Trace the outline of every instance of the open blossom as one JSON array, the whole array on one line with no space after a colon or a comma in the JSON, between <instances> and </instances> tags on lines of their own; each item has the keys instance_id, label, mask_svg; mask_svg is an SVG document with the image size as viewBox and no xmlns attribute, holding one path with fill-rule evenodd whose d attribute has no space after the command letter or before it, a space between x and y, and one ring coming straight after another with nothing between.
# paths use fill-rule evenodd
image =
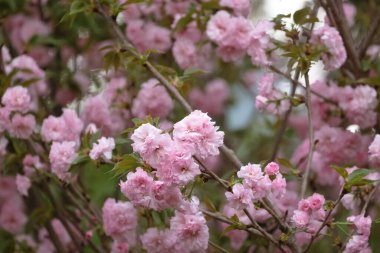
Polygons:
<instances>
[{"instance_id":1,"label":"open blossom","mask_svg":"<svg viewBox=\"0 0 380 253\"><path fill-rule=\"evenodd\" d=\"M137 226L137 211L134 207L132 203L128 202L118 202L114 199L108 198L105 202L102 209L102 214L103 224L104 230L106 234L115 238L122 238L135 230Z\"/></svg>"},{"instance_id":2,"label":"open blossom","mask_svg":"<svg viewBox=\"0 0 380 253\"><path fill-rule=\"evenodd\" d=\"M377 94L375 89L367 85L363 86L358 86L354 88L350 87L350 86L342 88L341 92L342 96L339 96L338 102L339 106L344 112L345 117L352 123L358 125L362 128L366 128L373 127L376 123L377 119L377 115L376 110L378 103Z\"/></svg>"},{"instance_id":3,"label":"open blossom","mask_svg":"<svg viewBox=\"0 0 380 253\"><path fill-rule=\"evenodd\" d=\"M197 110L191 113L183 119L175 124L174 123L174 127L173 136L174 140L189 148L195 155L199 155L203 159L209 156L219 155L219 147L223 145L224 132L218 131L219 127L215 126L215 122L211 121L211 118L207 114Z\"/></svg>"},{"instance_id":4,"label":"open blossom","mask_svg":"<svg viewBox=\"0 0 380 253\"><path fill-rule=\"evenodd\" d=\"M2 103L8 110L13 111L26 112L31 109L31 98L27 89L21 86L15 86L7 89L2 97L1 101Z\"/></svg>"},{"instance_id":5,"label":"open blossom","mask_svg":"<svg viewBox=\"0 0 380 253\"><path fill-rule=\"evenodd\" d=\"M176 243L174 246L177 252L205 252L208 246L209 232L205 219L201 212L193 214L183 213L176 211L175 215L170 221L170 229L172 233L176 236Z\"/></svg>"},{"instance_id":6,"label":"open blossom","mask_svg":"<svg viewBox=\"0 0 380 253\"><path fill-rule=\"evenodd\" d=\"M240 14L246 16L249 14L251 7L251 1L249 0L221 0L220 3L221 6L232 8L236 14Z\"/></svg>"},{"instance_id":7,"label":"open blossom","mask_svg":"<svg viewBox=\"0 0 380 253\"><path fill-rule=\"evenodd\" d=\"M63 113L60 117L56 117L51 115L44 120L41 128L41 132L42 138L46 141L74 141L79 142L79 136L83 129L83 123L74 110L70 109L63 109Z\"/></svg>"},{"instance_id":8,"label":"open blossom","mask_svg":"<svg viewBox=\"0 0 380 253\"><path fill-rule=\"evenodd\" d=\"M34 116L29 114L24 116L19 114L15 114L17 115L14 115L11 121L11 124L9 128L9 132L11 136L22 139L26 139L30 137L32 135L36 125L36 121Z\"/></svg>"},{"instance_id":9,"label":"open blossom","mask_svg":"<svg viewBox=\"0 0 380 253\"><path fill-rule=\"evenodd\" d=\"M263 178L263 174L260 165L256 164L251 164L249 163L248 165L244 166L243 165L237 173L237 175L238 177L243 179L244 184L249 185L247 186L252 186L256 184L257 184L257 182Z\"/></svg>"},{"instance_id":10,"label":"open blossom","mask_svg":"<svg viewBox=\"0 0 380 253\"><path fill-rule=\"evenodd\" d=\"M170 252L173 248L173 247L176 242L176 238L174 233L167 229L163 230L159 230L156 228L150 228L140 237L143 245L143 248L149 253L153 253Z\"/></svg>"},{"instance_id":11,"label":"open blossom","mask_svg":"<svg viewBox=\"0 0 380 253\"><path fill-rule=\"evenodd\" d=\"M132 144L133 151L139 154L149 164L154 167L159 167L164 159L168 149L172 143L172 140L169 134L165 133L161 130L148 123L142 125L135 130L131 136Z\"/></svg>"},{"instance_id":12,"label":"open blossom","mask_svg":"<svg viewBox=\"0 0 380 253\"><path fill-rule=\"evenodd\" d=\"M274 87L274 83L275 79L274 75L272 73L268 74L265 74L261 79L259 83L258 92L259 92L255 102L256 108L260 111L265 111L277 115L282 115L290 108L290 104L289 100L285 98L285 94L280 91Z\"/></svg>"},{"instance_id":13,"label":"open blossom","mask_svg":"<svg viewBox=\"0 0 380 253\"><path fill-rule=\"evenodd\" d=\"M378 133L375 137L373 141L370 145L368 149L369 155L369 157L371 161L372 162L380 165L380 136Z\"/></svg>"},{"instance_id":14,"label":"open blossom","mask_svg":"<svg viewBox=\"0 0 380 253\"><path fill-rule=\"evenodd\" d=\"M347 221L352 222L354 223L356 230L357 233L363 235L369 236L371 228L372 220L370 216L364 217L363 215L359 215L357 216L351 216L347 218Z\"/></svg>"},{"instance_id":15,"label":"open blossom","mask_svg":"<svg viewBox=\"0 0 380 253\"><path fill-rule=\"evenodd\" d=\"M112 246L111 253L127 253L131 252L129 250L130 246L128 242L114 240L114 243L113 241Z\"/></svg>"},{"instance_id":16,"label":"open blossom","mask_svg":"<svg viewBox=\"0 0 380 253\"><path fill-rule=\"evenodd\" d=\"M234 207L235 209L240 210L248 207L253 201L252 190L249 189L244 187L243 185L238 183L239 184L235 184L232 188L232 192L226 192L225 194L228 201L230 205Z\"/></svg>"},{"instance_id":17,"label":"open blossom","mask_svg":"<svg viewBox=\"0 0 380 253\"><path fill-rule=\"evenodd\" d=\"M28 191L31 186L31 182L29 178L28 177L23 175L17 174L16 179L17 190L18 190L20 194L24 196L28 196Z\"/></svg>"},{"instance_id":18,"label":"open blossom","mask_svg":"<svg viewBox=\"0 0 380 253\"><path fill-rule=\"evenodd\" d=\"M324 46L328 52L326 53L322 53L321 57L323 62L325 66L325 70L334 70L340 68L345 62L347 57L344 45L341 37L339 33L335 27L331 27L327 25L313 30L310 40L310 43Z\"/></svg>"},{"instance_id":19,"label":"open blossom","mask_svg":"<svg viewBox=\"0 0 380 253\"><path fill-rule=\"evenodd\" d=\"M180 186L185 185L194 179L197 175L201 174L199 166L194 160L191 153L185 148L181 145L175 142L169 146L163 158L163 161L159 167L157 167L156 175L160 180L164 181L169 184L174 185L178 185Z\"/></svg>"},{"instance_id":20,"label":"open blossom","mask_svg":"<svg viewBox=\"0 0 380 253\"><path fill-rule=\"evenodd\" d=\"M69 141L65 141L61 143L59 142L53 142L49 155L49 158L51 165L52 172L56 174L61 180L67 180L70 175L69 171L68 171L72 162L74 161L77 156L76 149L76 143L74 142Z\"/></svg>"},{"instance_id":21,"label":"open blossom","mask_svg":"<svg viewBox=\"0 0 380 253\"><path fill-rule=\"evenodd\" d=\"M94 160L98 159L101 157L108 160L112 158L112 152L115 147L115 142L113 138L110 138L102 137L96 142L98 143L94 143L93 147L90 152L90 158Z\"/></svg>"},{"instance_id":22,"label":"open blossom","mask_svg":"<svg viewBox=\"0 0 380 253\"><path fill-rule=\"evenodd\" d=\"M120 182L120 187L122 192L133 204L143 206L149 206L152 200L151 197L151 193L153 185L153 178L146 173L142 168L138 167L135 172L129 172L127 175L127 180L123 182Z\"/></svg>"},{"instance_id":23,"label":"open blossom","mask_svg":"<svg viewBox=\"0 0 380 253\"><path fill-rule=\"evenodd\" d=\"M278 164L274 162L270 162L270 163L266 165L265 169L265 173L268 175L277 175L279 172L279 166Z\"/></svg>"},{"instance_id":24,"label":"open blossom","mask_svg":"<svg viewBox=\"0 0 380 253\"><path fill-rule=\"evenodd\" d=\"M310 220L309 214L306 212L298 210L295 210L291 219L294 223L296 226L301 228L307 226Z\"/></svg>"},{"instance_id":25,"label":"open blossom","mask_svg":"<svg viewBox=\"0 0 380 253\"><path fill-rule=\"evenodd\" d=\"M143 83L139 92L137 96L133 101L132 111L133 115L134 115L140 118L144 118L149 115L153 117L158 117L163 118L167 117L170 112L173 108L174 104L171 98L164 87L159 84L158 80L154 79L149 79L147 82Z\"/></svg>"},{"instance_id":26,"label":"open blossom","mask_svg":"<svg viewBox=\"0 0 380 253\"><path fill-rule=\"evenodd\" d=\"M224 105L229 95L229 89L227 83L222 79L214 79L206 84L205 90L203 92L198 88L193 89L189 94L189 100L192 106L203 111L208 113L213 116L217 116L222 114L224 110Z\"/></svg>"},{"instance_id":27,"label":"open blossom","mask_svg":"<svg viewBox=\"0 0 380 253\"><path fill-rule=\"evenodd\" d=\"M344 251L344 253L368 252L372 252L368 244L371 227L372 221L371 217L365 217L362 215L358 215L356 216L351 216L347 218L348 223L349 222L353 222L355 226L355 231L356 233L352 236L348 242Z\"/></svg>"},{"instance_id":28,"label":"open blossom","mask_svg":"<svg viewBox=\"0 0 380 253\"><path fill-rule=\"evenodd\" d=\"M16 197L9 198L5 201L3 203L1 207L0 208L0 227L6 231L10 233L15 235L21 233L23 228L27 221L27 217L24 212L23 210L22 201L17 195Z\"/></svg>"},{"instance_id":29,"label":"open blossom","mask_svg":"<svg viewBox=\"0 0 380 253\"><path fill-rule=\"evenodd\" d=\"M154 184L152 185L151 192L151 198L152 200L149 206L151 208L155 210L163 210L168 208L172 208L176 209L179 208L182 200L182 195L178 187L172 186L169 185L164 182L160 181L154 181Z\"/></svg>"},{"instance_id":30,"label":"open blossom","mask_svg":"<svg viewBox=\"0 0 380 253\"><path fill-rule=\"evenodd\" d=\"M313 194L313 195L308 198L310 204L310 208L315 211L316 211L322 208L324 203L325 203L325 199L323 195L316 193Z\"/></svg>"},{"instance_id":31,"label":"open blossom","mask_svg":"<svg viewBox=\"0 0 380 253\"><path fill-rule=\"evenodd\" d=\"M250 40L247 52L249 56L250 54L252 63L259 66L268 66L271 62L267 55L266 50L272 45L270 41L269 31L273 30L274 23L267 21L261 21L256 24L253 28L250 33Z\"/></svg>"},{"instance_id":32,"label":"open blossom","mask_svg":"<svg viewBox=\"0 0 380 253\"><path fill-rule=\"evenodd\" d=\"M23 164L23 170L25 175L27 176L31 176L36 171L34 170L44 169L45 167L45 166L42 162L41 164L40 157L38 156L34 156L30 154L27 154L24 158L22 162Z\"/></svg>"}]
</instances>

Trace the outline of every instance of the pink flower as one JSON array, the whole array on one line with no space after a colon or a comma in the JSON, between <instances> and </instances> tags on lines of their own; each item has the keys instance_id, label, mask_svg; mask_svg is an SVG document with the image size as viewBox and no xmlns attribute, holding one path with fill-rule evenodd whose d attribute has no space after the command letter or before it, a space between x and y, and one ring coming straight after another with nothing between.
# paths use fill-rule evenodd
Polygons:
<instances>
[{"instance_id":1,"label":"pink flower","mask_svg":"<svg viewBox=\"0 0 380 253\"><path fill-rule=\"evenodd\" d=\"M278 164L274 162L270 162L270 163L266 165L265 169L264 169L266 174L269 175L276 175L280 172L279 171L280 168Z\"/></svg>"},{"instance_id":2,"label":"pink flower","mask_svg":"<svg viewBox=\"0 0 380 253\"><path fill-rule=\"evenodd\" d=\"M341 37L339 33L336 28L325 25L325 26L318 28L313 30L311 38L310 43L324 46L328 52L321 55L322 60L325 65L325 70L334 70L340 68L345 62L347 57L344 45Z\"/></svg>"},{"instance_id":3,"label":"pink flower","mask_svg":"<svg viewBox=\"0 0 380 253\"><path fill-rule=\"evenodd\" d=\"M9 197L6 201L4 201L0 209L0 227L10 233L14 235L19 234L22 230L27 221L27 218L23 211L22 201L19 196Z\"/></svg>"},{"instance_id":4,"label":"pink flower","mask_svg":"<svg viewBox=\"0 0 380 253\"><path fill-rule=\"evenodd\" d=\"M309 199L303 199L299 201L298 205L298 209L304 212L310 212L311 210L311 204Z\"/></svg>"},{"instance_id":5,"label":"pink flower","mask_svg":"<svg viewBox=\"0 0 380 253\"><path fill-rule=\"evenodd\" d=\"M376 110L378 103L376 90L372 87L365 85L367 86L357 86L355 89L350 86L344 87L341 92L343 94L338 99L339 107L343 110L346 117L351 123L359 125L362 128L368 128L373 127L376 123L377 119L377 115Z\"/></svg>"},{"instance_id":6,"label":"pink flower","mask_svg":"<svg viewBox=\"0 0 380 253\"><path fill-rule=\"evenodd\" d=\"M176 252L205 252L208 247L209 231L207 226L206 221L201 212L194 214L185 214L177 211L174 217L170 221L170 230L176 237L176 244L174 245Z\"/></svg>"},{"instance_id":7,"label":"pink flower","mask_svg":"<svg viewBox=\"0 0 380 253\"><path fill-rule=\"evenodd\" d=\"M185 148L181 145L175 142L169 146L163 158L161 165L157 167L156 176L161 180L172 185L177 185L181 186L185 185L194 179L197 175L201 174L198 163L195 163L190 152Z\"/></svg>"},{"instance_id":8,"label":"pink flower","mask_svg":"<svg viewBox=\"0 0 380 253\"><path fill-rule=\"evenodd\" d=\"M194 42L186 38L180 38L175 41L175 42L172 49L173 55L177 64L178 64L181 69L186 69L190 67L195 67L195 66L197 62L197 48Z\"/></svg>"},{"instance_id":9,"label":"pink flower","mask_svg":"<svg viewBox=\"0 0 380 253\"><path fill-rule=\"evenodd\" d=\"M286 181L284 177L280 174L277 174L276 178L272 181L271 188L272 194L273 194L275 198L280 198L284 196L286 192Z\"/></svg>"},{"instance_id":10,"label":"pink flower","mask_svg":"<svg viewBox=\"0 0 380 253\"><path fill-rule=\"evenodd\" d=\"M112 152L115 147L115 142L113 138L111 138L101 137L93 146L93 147L91 150L89 155L92 160L95 160L100 158L101 157L102 157L107 160L111 159L112 157Z\"/></svg>"},{"instance_id":11,"label":"pink flower","mask_svg":"<svg viewBox=\"0 0 380 253\"><path fill-rule=\"evenodd\" d=\"M10 113L11 113L9 109L5 107L0 107L0 133L1 133L8 129L10 125L11 121L10 120Z\"/></svg>"},{"instance_id":12,"label":"pink flower","mask_svg":"<svg viewBox=\"0 0 380 253\"><path fill-rule=\"evenodd\" d=\"M32 156L34 155L27 154L24 158L22 162L23 164L23 170L25 175L28 176L32 176L36 169L37 170L44 169L45 167L45 166L42 162L41 164L40 157L38 156Z\"/></svg>"},{"instance_id":13,"label":"pink flower","mask_svg":"<svg viewBox=\"0 0 380 253\"><path fill-rule=\"evenodd\" d=\"M153 178L146 173L142 168L138 167L135 172L129 172L127 176L127 180L124 182L120 182L120 187L122 192L133 204L141 206L149 207L152 203L151 193L153 185Z\"/></svg>"},{"instance_id":14,"label":"pink flower","mask_svg":"<svg viewBox=\"0 0 380 253\"><path fill-rule=\"evenodd\" d=\"M47 85L45 79L45 74L43 70L39 67L33 58L27 55L20 55L12 60L10 64L6 66L6 73L10 73L13 71L17 71L15 75L13 76L12 81L33 81L31 85L29 86L29 90L32 91L38 95L46 95L47 91ZM25 111L20 111L23 112Z\"/></svg>"},{"instance_id":15,"label":"pink flower","mask_svg":"<svg viewBox=\"0 0 380 253\"><path fill-rule=\"evenodd\" d=\"M154 167L160 167L169 148L172 144L172 140L169 134L161 132L163 131L159 129L148 123L147 123L140 126L136 129L131 136L132 144L133 151L139 154L149 164Z\"/></svg>"},{"instance_id":16,"label":"pink flower","mask_svg":"<svg viewBox=\"0 0 380 253\"><path fill-rule=\"evenodd\" d=\"M164 87L155 79L150 79L141 85L141 88L136 98L134 99L132 109L132 114L140 118L144 118L149 115L153 117L158 117L163 118L167 117L173 108L174 104L171 98Z\"/></svg>"},{"instance_id":17,"label":"pink flower","mask_svg":"<svg viewBox=\"0 0 380 253\"><path fill-rule=\"evenodd\" d=\"M193 89L189 94L189 100L192 105L196 108L206 112L214 116L218 116L224 113L224 105L229 95L229 88L226 82L222 79L214 79L206 84L204 92L197 88Z\"/></svg>"},{"instance_id":18,"label":"pink flower","mask_svg":"<svg viewBox=\"0 0 380 253\"><path fill-rule=\"evenodd\" d=\"M41 129L41 134L43 139L48 142L53 141L72 141L79 142L80 135L83 129L83 123L74 110L68 109L63 109L63 113L60 117L50 116L44 120Z\"/></svg>"},{"instance_id":19,"label":"pink flower","mask_svg":"<svg viewBox=\"0 0 380 253\"><path fill-rule=\"evenodd\" d=\"M249 0L221 0L220 3L221 6L232 8L236 14L240 14L246 16L248 15L251 9L251 1Z\"/></svg>"},{"instance_id":20,"label":"pink flower","mask_svg":"<svg viewBox=\"0 0 380 253\"><path fill-rule=\"evenodd\" d=\"M296 226L297 227L302 228L307 226L310 220L308 213L299 210L295 210L292 217L291 216L292 223L293 221Z\"/></svg>"},{"instance_id":21,"label":"pink flower","mask_svg":"<svg viewBox=\"0 0 380 253\"><path fill-rule=\"evenodd\" d=\"M51 165L52 172L56 174L61 180L68 180L70 175L69 169L71 164L75 159L77 157L76 148L76 143L71 141L65 141L61 143L57 142L53 142L49 155L49 158Z\"/></svg>"},{"instance_id":22,"label":"pink flower","mask_svg":"<svg viewBox=\"0 0 380 253\"><path fill-rule=\"evenodd\" d=\"M106 234L115 238L122 238L130 231L134 231L137 226L137 210L133 207L132 203L126 202L118 202L114 199L108 198L105 202L102 209L102 214L103 224L104 230Z\"/></svg>"},{"instance_id":23,"label":"pink flower","mask_svg":"<svg viewBox=\"0 0 380 253\"><path fill-rule=\"evenodd\" d=\"M228 32L230 24L231 16L228 12L221 10L223 11L219 11L214 15L213 15L207 24L207 28L206 33L209 38L217 43L221 43L224 38Z\"/></svg>"},{"instance_id":24,"label":"pink flower","mask_svg":"<svg viewBox=\"0 0 380 253\"><path fill-rule=\"evenodd\" d=\"M372 163L373 162L377 164L380 164L380 135L378 134L376 134L374 139L372 143L370 145L368 149L369 157Z\"/></svg>"},{"instance_id":25,"label":"pink flower","mask_svg":"<svg viewBox=\"0 0 380 253\"><path fill-rule=\"evenodd\" d=\"M365 217L362 215L358 215L356 216L351 216L347 218L347 221L352 222L353 222L357 230L356 231L357 233L362 235L369 236L371 231L371 228L372 220L370 216Z\"/></svg>"},{"instance_id":26,"label":"pink flower","mask_svg":"<svg viewBox=\"0 0 380 253\"><path fill-rule=\"evenodd\" d=\"M21 114L17 114L13 116L10 127L9 132L11 136L22 139L26 139L30 137L31 136L36 125L35 117L34 116L29 114L24 116L20 115Z\"/></svg>"},{"instance_id":27,"label":"pink flower","mask_svg":"<svg viewBox=\"0 0 380 253\"><path fill-rule=\"evenodd\" d=\"M215 124L207 114L197 110L191 113L183 119L175 124L174 123L174 127L173 136L174 140L189 148L193 154L198 155L203 159L209 156L219 155L219 147L223 145L224 132L218 131L219 127L214 126Z\"/></svg>"},{"instance_id":28,"label":"pink flower","mask_svg":"<svg viewBox=\"0 0 380 253\"><path fill-rule=\"evenodd\" d=\"M353 253L360 252L367 253L372 252L369 247L368 242L369 239L368 236L362 235L354 235L348 242L345 249L344 249L343 253Z\"/></svg>"},{"instance_id":29,"label":"pink flower","mask_svg":"<svg viewBox=\"0 0 380 253\"><path fill-rule=\"evenodd\" d=\"M268 66L271 62L267 56L266 51L272 44L270 41L270 37L268 32L273 29L274 25L272 22L266 21L262 21L258 23L252 29L250 33L250 42L247 51L248 55L250 55L252 63L259 66Z\"/></svg>"},{"instance_id":30,"label":"pink flower","mask_svg":"<svg viewBox=\"0 0 380 253\"><path fill-rule=\"evenodd\" d=\"M31 109L31 98L27 89L21 86L13 86L15 87L11 87L6 90L2 97L2 103L8 110L13 111L26 112Z\"/></svg>"},{"instance_id":31,"label":"pink flower","mask_svg":"<svg viewBox=\"0 0 380 253\"><path fill-rule=\"evenodd\" d=\"M182 195L179 189L179 188L172 186L167 185L165 182L159 181L154 181L154 182L151 189L151 193L152 201L149 206L150 207L156 210L163 210L168 208L172 208L176 209L180 206L182 198Z\"/></svg>"},{"instance_id":32,"label":"pink flower","mask_svg":"<svg viewBox=\"0 0 380 253\"><path fill-rule=\"evenodd\" d=\"M308 198L310 205L311 209L314 211L316 211L322 208L325 202L325 199L323 195L316 193L313 194L313 195Z\"/></svg>"},{"instance_id":33,"label":"pink flower","mask_svg":"<svg viewBox=\"0 0 380 253\"><path fill-rule=\"evenodd\" d=\"M237 173L238 178L242 178L244 183L252 187L254 185L263 178L263 173L261 169L260 165L256 164L251 164L249 163L248 165L244 166L243 165Z\"/></svg>"},{"instance_id":34,"label":"pink flower","mask_svg":"<svg viewBox=\"0 0 380 253\"><path fill-rule=\"evenodd\" d=\"M131 252L129 250L130 246L129 248L129 243L127 242L120 241L122 242L120 242L116 240L112 243L112 246L111 253L127 253Z\"/></svg>"},{"instance_id":35,"label":"pink flower","mask_svg":"<svg viewBox=\"0 0 380 253\"><path fill-rule=\"evenodd\" d=\"M169 230L168 229L164 230L159 230L156 228L150 228L140 237L143 245L143 248L149 253L153 253L170 252L173 248L174 244L176 243L176 239L174 234Z\"/></svg>"},{"instance_id":36,"label":"pink flower","mask_svg":"<svg viewBox=\"0 0 380 253\"><path fill-rule=\"evenodd\" d=\"M232 192L226 192L225 194L228 201L231 206L236 209L239 210L246 208L253 202L252 190L245 188L242 184L238 183L239 184L235 184L232 188Z\"/></svg>"},{"instance_id":37,"label":"pink flower","mask_svg":"<svg viewBox=\"0 0 380 253\"><path fill-rule=\"evenodd\" d=\"M16 183L18 192L22 195L24 196L28 196L28 191L31 186L31 182L29 178L26 176L22 176L24 175L17 174L16 179Z\"/></svg>"}]
</instances>

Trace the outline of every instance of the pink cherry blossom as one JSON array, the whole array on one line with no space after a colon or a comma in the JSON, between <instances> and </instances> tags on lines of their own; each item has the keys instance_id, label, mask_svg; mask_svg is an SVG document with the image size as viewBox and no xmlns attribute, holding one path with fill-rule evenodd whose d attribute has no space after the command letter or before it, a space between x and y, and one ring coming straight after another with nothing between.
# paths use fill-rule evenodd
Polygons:
<instances>
[{"instance_id":1,"label":"pink cherry blossom","mask_svg":"<svg viewBox=\"0 0 380 253\"><path fill-rule=\"evenodd\" d=\"M328 53L323 53L321 57L323 62L325 66L325 70L334 70L340 68L345 62L347 57L345 48L341 37L339 33L335 27L331 27L327 25L313 30L310 42L317 45L321 45L327 48Z\"/></svg>"},{"instance_id":2,"label":"pink cherry blossom","mask_svg":"<svg viewBox=\"0 0 380 253\"><path fill-rule=\"evenodd\" d=\"M111 159L112 157L112 152L115 147L115 142L113 138L110 138L102 137L96 142L98 143L94 143L93 147L91 150L89 155L91 159L95 160L100 158L101 157L107 160Z\"/></svg>"},{"instance_id":3,"label":"pink cherry blossom","mask_svg":"<svg viewBox=\"0 0 380 253\"><path fill-rule=\"evenodd\" d=\"M70 175L69 169L71 164L77 156L76 147L76 143L74 142L69 141L65 141L63 142L53 142L49 155L49 159L51 164L51 168L52 172L56 174L60 179L65 181L69 179Z\"/></svg>"},{"instance_id":4,"label":"pink cherry blossom","mask_svg":"<svg viewBox=\"0 0 380 253\"><path fill-rule=\"evenodd\" d=\"M16 179L17 190L18 190L20 194L24 196L28 196L28 191L31 186L31 182L29 178L28 177L23 175L17 174Z\"/></svg>"},{"instance_id":5,"label":"pink cherry blossom","mask_svg":"<svg viewBox=\"0 0 380 253\"><path fill-rule=\"evenodd\" d=\"M25 139L29 138L33 133L34 130L36 126L36 121L34 116L29 114L24 116L19 114L17 114L12 117L11 124L9 128L9 131L10 135L16 138Z\"/></svg>"},{"instance_id":6,"label":"pink cherry blossom","mask_svg":"<svg viewBox=\"0 0 380 253\"><path fill-rule=\"evenodd\" d=\"M132 111L133 115L140 118L144 118L149 115L153 117L158 117L163 118L167 117L173 108L174 104L171 98L164 87L160 85L156 79L150 79L142 84L139 92L137 96L133 102Z\"/></svg>"},{"instance_id":7,"label":"pink cherry blossom","mask_svg":"<svg viewBox=\"0 0 380 253\"><path fill-rule=\"evenodd\" d=\"M230 205L238 210L244 209L245 208L249 206L253 201L252 190L248 188L245 188L243 185L238 183L239 184L235 184L232 188L232 192L226 192L225 194L228 201Z\"/></svg>"},{"instance_id":8,"label":"pink cherry blossom","mask_svg":"<svg viewBox=\"0 0 380 253\"><path fill-rule=\"evenodd\" d=\"M167 252L173 249L173 247L176 242L176 240L175 236L171 231L167 229L163 230L159 230L156 228L150 228L140 237L143 245L143 248L149 253L156 253Z\"/></svg>"},{"instance_id":9,"label":"pink cherry blossom","mask_svg":"<svg viewBox=\"0 0 380 253\"><path fill-rule=\"evenodd\" d=\"M27 89L21 86L15 86L7 89L2 97L1 103L9 110L13 111L26 112L31 109L31 98L29 93Z\"/></svg>"},{"instance_id":10,"label":"pink cherry blossom","mask_svg":"<svg viewBox=\"0 0 380 253\"><path fill-rule=\"evenodd\" d=\"M219 127L215 126L215 122L211 121L211 118L207 114L197 110L191 113L180 121L174 124L174 128L173 135L174 140L189 148L193 154L198 155L203 159L209 156L219 155L219 147L223 145L224 132L218 131Z\"/></svg>"}]
</instances>

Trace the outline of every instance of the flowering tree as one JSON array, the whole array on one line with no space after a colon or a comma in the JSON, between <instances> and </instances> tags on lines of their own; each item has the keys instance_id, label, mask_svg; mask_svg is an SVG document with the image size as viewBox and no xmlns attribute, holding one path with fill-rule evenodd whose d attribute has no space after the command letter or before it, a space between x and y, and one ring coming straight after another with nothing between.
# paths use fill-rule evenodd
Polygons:
<instances>
[{"instance_id":1,"label":"flowering tree","mask_svg":"<svg viewBox=\"0 0 380 253\"><path fill-rule=\"evenodd\" d=\"M317 0L306 2L304 7L291 14L280 14L270 20L255 21L250 0L75 0L65 1L43 0L1 0L0 5L1 25L0 82L0 252L64 253L69 252L146 252L150 253L175 252L378 252L380 245L376 240L379 202L376 192L379 179L380 155L380 129L378 94L380 80L380 5L374 1ZM243 90L255 106L254 116L240 129L229 128L231 106L240 102L235 90ZM310 71L317 64L322 64L325 72L311 80Z\"/></svg>"}]
</instances>

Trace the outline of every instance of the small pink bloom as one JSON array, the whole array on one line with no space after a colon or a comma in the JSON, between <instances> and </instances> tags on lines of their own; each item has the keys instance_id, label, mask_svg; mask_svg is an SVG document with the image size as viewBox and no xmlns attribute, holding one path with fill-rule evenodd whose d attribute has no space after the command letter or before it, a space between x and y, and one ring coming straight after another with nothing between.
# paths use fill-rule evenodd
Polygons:
<instances>
[{"instance_id":1,"label":"small pink bloom","mask_svg":"<svg viewBox=\"0 0 380 253\"><path fill-rule=\"evenodd\" d=\"M31 109L31 98L27 89L21 86L15 86L7 89L4 94L1 101L4 106L8 109L12 111L26 112Z\"/></svg>"},{"instance_id":2,"label":"small pink bloom","mask_svg":"<svg viewBox=\"0 0 380 253\"><path fill-rule=\"evenodd\" d=\"M279 166L277 163L273 162L272 162L268 164L267 165L265 168L265 173L269 175L277 175L279 172L280 167Z\"/></svg>"},{"instance_id":3,"label":"small pink bloom","mask_svg":"<svg viewBox=\"0 0 380 253\"><path fill-rule=\"evenodd\" d=\"M31 186L31 182L29 178L26 176L22 176L24 175L17 174L16 179L17 190L18 190L20 194L24 196L28 196L28 191Z\"/></svg>"},{"instance_id":4,"label":"small pink bloom","mask_svg":"<svg viewBox=\"0 0 380 253\"><path fill-rule=\"evenodd\" d=\"M299 210L295 210L291 219L297 227L302 228L307 226L310 220L308 213Z\"/></svg>"},{"instance_id":5,"label":"small pink bloom","mask_svg":"<svg viewBox=\"0 0 380 253\"><path fill-rule=\"evenodd\" d=\"M93 147L91 150L89 155L92 160L95 160L100 158L101 157L102 157L107 160L110 160L112 157L112 152L115 147L115 142L113 138L111 138L101 137L93 146Z\"/></svg>"},{"instance_id":6,"label":"small pink bloom","mask_svg":"<svg viewBox=\"0 0 380 253\"><path fill-rule=\"evenodd\" d=\"M26 139L30 137L31 136L36 125L35 117L34 116L29 114L24 116L20 115L21 114L17 114L13 116L10 127L9 132L11 136L22 139Z\"/></svg>"}]
</instances>

